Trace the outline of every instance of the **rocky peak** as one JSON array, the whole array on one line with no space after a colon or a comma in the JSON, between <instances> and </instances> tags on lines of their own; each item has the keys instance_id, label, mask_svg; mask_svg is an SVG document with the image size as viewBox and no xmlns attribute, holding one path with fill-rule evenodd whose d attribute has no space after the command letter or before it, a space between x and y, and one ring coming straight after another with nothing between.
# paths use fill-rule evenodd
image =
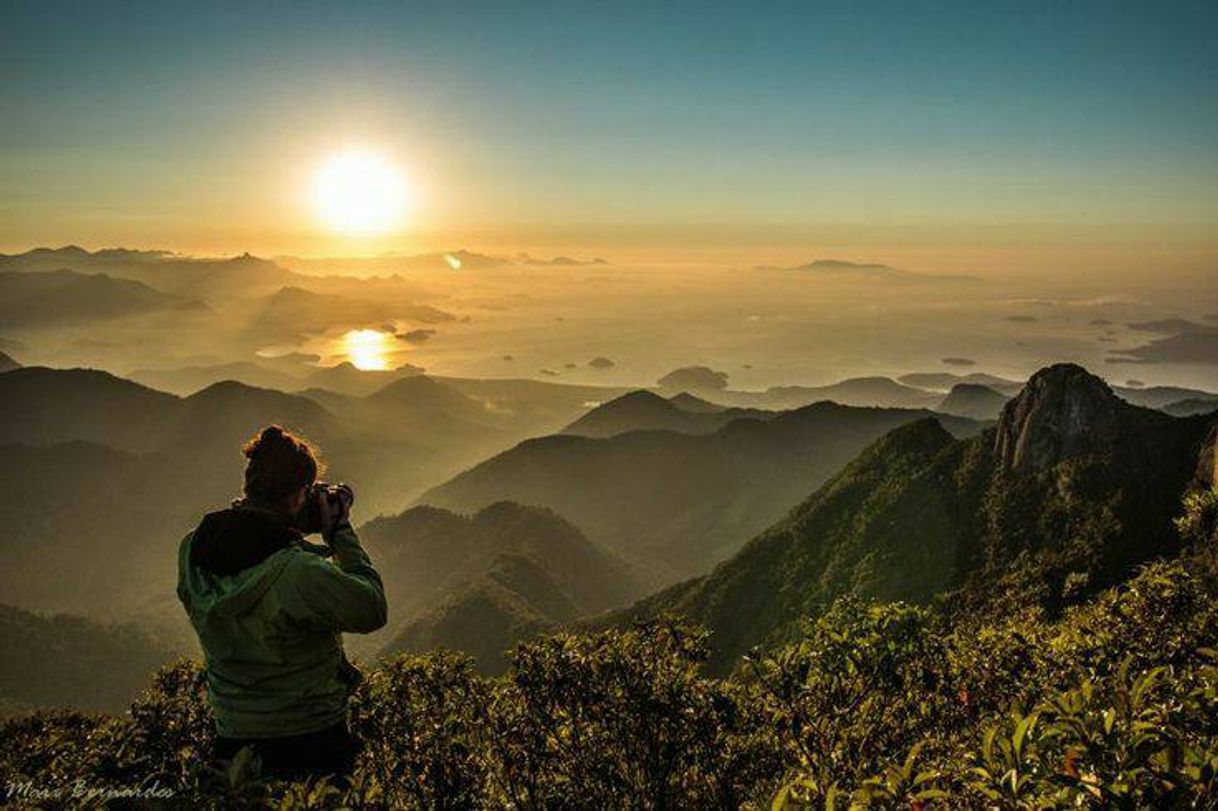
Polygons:
<instances>
[{"instance_id":1,"label":"rocky peak","mask_svg":"<svg viewBox=\"0 0 1218 811\"><path fill-rule=\"evenodd\" d=\"M1020 472L1042 470L1070 457L1112 446L1117 441L1119 413L1122 403L1104 381L1075 364L1058 364L1038 371L1028 382L1019 395L1005 406L996 428L995 455L1004 469Z\"/></svg>"}]
</instances>

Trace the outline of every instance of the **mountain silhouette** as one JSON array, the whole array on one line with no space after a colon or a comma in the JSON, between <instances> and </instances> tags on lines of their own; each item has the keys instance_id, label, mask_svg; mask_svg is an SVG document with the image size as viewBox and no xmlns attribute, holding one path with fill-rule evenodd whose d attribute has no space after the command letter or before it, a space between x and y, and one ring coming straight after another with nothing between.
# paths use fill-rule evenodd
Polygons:
<instances>
[{"instance_id":1,"label":"mountain silhouette","mask_svg":"<svg viewBox=\"0 0 1218 811\"><path fill-rule=\"evenodd\" d=\"M255 302L255 313L244 331L248 338L265 344L295 340L305 335L321 333L333 327L349 327L353 325L378 325L398 319L408 319L422 323L435 324L453 320L453 316L429 305L404 302L395 297L380 297L373 291L362 293L358 290L348 293L318 292L305 286L303 280L299 285L285 286ZM329 282L311 280L308 284L329 286Z\"/></svg>"},{"instance_id":2,"label":"mountain silhouette","mask_svg":"<svg viewBox=\"0 0 1218 811\"><path fill-rule=\"evenodd\" d=\"M398 516L371 521L359 530L377 557L388 589L393 637L384 649L387 653L443 647L470 652L483 672L500 673L507 663L501 654L515 642L563 622L624 604L641 593L641 584L625 563L589 542L577 528L551 511L500 501L469 517L430 507L415 507Z\"/></svg>"},{"instance_id":3,"label":"mountain silhouette","mask_svg":"<svg viewBox=\"0 0 1218 811\"><path fill-rule=\"evenodd\" d=\"M781 271L801 273L816 277L820 277L843 281L855 280L900 282L939 281L978 281L977 277L960 275L938 275L918 273L876 263L859 263L841 260L819 259L801 265L788 267L770 266L758 266L755 270L766 271Z\"/></svg>"},{"instance_id":4,"label":"mountain silhouette","mask_svg":"<svg viewBox=\"0 0 1218 811\"><path fill-rule=\"evenodd\" d=\"M7 494L0 515L6 526L2 550L10 556L0 578L5 598L23 607L78 613L129 609L157 588L171 589L174 550L167 540L179 538L197 522L202 509L224 505L241 491L240 445L260 428L275 421L289 426L322 443L339 473L360 472L360 445L337 435L333 416L309 399L232 383L221 383L183 399L98 371L28 367L0 374L0 481Z\"/></svg>"},{"instance_id":5,"label":"mountain silhouette","mask_svg":"<svg viewBox=\"0 0 1218 811\"><path fill-rule=\"evenodd\" d=\"M630 431L645 430L665 430L695 434L713 432L735 419L748 418L765 420L774 416L774 412L746 409L693 406L697 410L689 411L677 404L691 401L706 403L686 393L686 400L667 399L651 391L637 390L599 406L565 428L562 433L572 435L603 438Z\"/></svg>"},{"instance_id":6,"label":"mountain silhouette","mask_svg":"<svg viewBox=\"0 0 1218 811\"><path fill-rule=\"evenodd\" d=\"M773 386L765 392L765 401L776 407L797 407L810 403L826 400L844 405L929 408L935 405L939 398L923 390L901 384L887 377L864 377L848 379L826 386Z\"/></svg>"},{"instance_id":7,"label":"mountain silhouette","mask_svg":"<svg viewBox=\"0 0 1218 811\"><path fill-rule=\"evenodd\" d=\"M931 411L855 408L825 402L763 420L740 418L709 434L692 435L669 431L634 431L602 439L557 434L527 441L480 464L423 495L419 502L470 513L499 500L547 506L575 523L594 540L650 570L655 582L698 573L736 550L745 539L770 524L874 440L899 425L929 416ZM973 421L943 415L940 419L957 433L967 434L978 429Z\"/></svg>"},{"instance_id":8,"label":"mountain silhouette","mask_svg":"<svg viewBox=\"0 0 1218 811\"><path fill-rule=\"evenodd\" d=\"M485 404L463 394L452 386L421 374L410 374L387 383L369 394L362 396L341 395L324 389L309 389L300 393L322 405L342 422L344 433L375 435L409 441L418 447L468 460L472 454L485 454L509 446L528 433L517 428L511 416L492 411ZM416 459L399 460L398 464L417 463Z\"/></svg>"},{"instance_id":9,"label":"mountain silhouette","mask_svg":"<svg viewBox=\"0 0 1218 811\"><path fill-rule=\"evenodd\" d=\"M1122 402L1102 380L1066 363L1038 371L1018 397L1007 404L997 425L978 436L956 440L931 419L903 426L883 437L781 520L751 540L742 550L708 575L673 587L643 602L622 616L637 616L672 610L712 629L713 668L727 670L753 645L783 638L802 617L819 612L837 596L848 593L885 600L925 601L944 591L954 590L957 609L1025 594L1038 595L1049 609L1065 600L1066 582L1084 584L1084 593L1117 581L1140 561L1177 551L1179 541L1172 525L1184 490L1194 476L1209 426L1204 418L1179 419Z\"/></svg>"},{"instance_id":10,"label":"mountain silhouette","mask_svg":"<svg viewBox=\"0 0 1218 811\"><path fill-rule=\"evenodd\" d=\"M897 378L898 382L917 388L946 392L959 383L981 385L1008 396L1014 396L1023 388L1024 382L1011 380L987 373L977 372L962 375L945 372L906 373Z\"/></svg>"},{"instance_id":11,"label":"mountain silhouette","mask_svg":"<svg viewBox=\"0 0 1218 811\"><path fill-rule=\"evenodd\" d=\"M1010 398L991 388L979 384L957 383L939 404L936 410L943 413L967 417L978 420L989 420L996 419Z\"/></svg>"},{"instance_id":12,"label":"mountain silhouette","mask_svg":"<svg viewBox=\"0 0 1218 811\"><path fill-rule=\"evenodd\" d=\"M22 365L10 355L4 352L0 352L0 373L11 371L15 369L21 368Z\"/></svg>"},{"instance_id":13,"label":"mountain silhouette","mask_svg":"<svg viewBox=\"0 0 1218 811\"><path fill-rule=\"evenodd\" d=\"M320 368L303 378L300 384L300 389L323 389L347 395L362 396L370 394L395 381L421 374L425 370L407 363L395 369L383 370L361 370L348 360L333 366Z\"/></svg>"},{"instance_id":14,"label":"mountain silhouette","mask_svg":"<svg viewBox=\"0 0 1218 811\"><path fill-rule=\"evenodd\" d=\"M96 370L25 367L0 374L0 482L8 496L0 505L0 517L7 529L0 547L9 556L0 578L5 599L25 608L124 617L135 611L158 622L167 615L180 621L180 612L150 609L163 597L172 601L173 543L198 522L201 513L226 504L241 492L241 444L267 423L282 423L320 445L329 477L350 482L357 489L360 516L400 512L428 485L443 480L535 432L555 429L583 406L566 404L591 393L580 386L560 397L547 391L535 396L543 403L551 396L562 413L541 409L540 416L529 412L527 396L518 408L498 409L447 384L416 376L399 379L361 399L314 389L306 397L224 380L181 398ZM517 389L498 385L473 389L509 396ZM182 623L171 624L170 633L189 631Z\"/></svg>"},{"instance_id":15,"label":"mountain silhouette","mask_svg":"<svg viewBox=\"0 0 1218 811\"><path fill-rule=\"evenodd\" d=\"M671 403L682 411L689 413L712 413L724 411L727 407L702 398L688 392L683 391L668 398Z\"/></svg>"},{"instance_id":16,"label":"mountain silhouette","mask_svg":"<svg viewBox=\"0 0 1218 811\"><path fill-rule=\"evenodd\" d=\"M704 392L712 392L724 389L728 386L728 374L705 366L691 366L677 369L660 378L656 384L661 390L677 392L685 391Z\"/></svg>"},{"instance_id":17,"label":"mountain silhouette","mask_svg":"<svg viewBox=\"0 0 1218 811\"><path fill-rule=\"evenodd\" d=\"M100 371L84 369L59 370L42 367L24 367L0 375L0 444L29 444L38 445L79 440L99 443L123 450L146 451L154 448L179 398Z\"/></svg>"},{"instance_id":18,"label":"mountain silhouette","mask_svg":"<svg viewBox=\"0 0 1218 811\"><path fill-rule=\"evenodd\" d=\"M103 273L112 277L137 281L163 292L191 298L209 298L213 296L246 297L289 284L301 277L271 261L246 254L224 259L203 259L180 256L162 251L140 251L113 249L90 252L75 245L57 249L37 248L22 254L0 256L0 271L8 270L45 272L64 269L84 273Z\"/></svg>"},{"instance_id":19,"label":"mountain silhouette","mask_svg":"<svg viewBox=\"0 0 1218 811\"><path fill-rule=\"evenodd\" d=\"M546 381L516 378L491 378L485 379L436 376L434 378L483 403L492 410L527 417L536 427L532 435L554 433L586 413L588 409L629 392L630 388L555 383Z\"/></svg>"},{"instance_id":20,"label":"mountain silhouette","mask_svg":"<svg viewBox=\"0 0 1218 811\"><path fill-rule=\"evenodd\" d=\"M1218 399L1218 393L1196 389L1172 386L1122 387L1113 387L1114 392L1128 403L1149 408L1163 409L1175 403L1189 399Z\"/></svg>"},{"instance_id":21,"label":"mountain silhouette","mask_svg":"<svg viewBox=\"0 0 1218 811\"><path fill-rule=\"evenodd\" d=\"M83 274L70 270L63 269L44 273L28 273L8 272L0 273L0 319L7 325L32 329L67 326L161 311L201 310L207 306L198 300L163 293L141 282L112 277L105 274Z\"/></svg>"},{"instance_id":22,"label":"mountain silhouette","mask_svg":"<svg viewBox=\"0 0 1218 811\"><path fill-rule=\"evenodd\" d=\"M297 389L304 385L303 379L254 361L236 361L230 363L210 365L176 367L167 369L136 369L125 376L129 379L158 390L185 396L222 381L231 380L251 386L289 391Z\"/></svg>"},{"instance_id":23,"label":"mountain silhouette","mask_svg":"<svg viewBox=\"0 0 1218 811\"><path fill-rule=\"evenodd\" d=\"M1163 407L1163 411L1174 416L1183 417L1208 414L1218 411L1218 397L1210 397L1206 398L1191 398L1172 403Z\"/></svg>"}]
</instances>

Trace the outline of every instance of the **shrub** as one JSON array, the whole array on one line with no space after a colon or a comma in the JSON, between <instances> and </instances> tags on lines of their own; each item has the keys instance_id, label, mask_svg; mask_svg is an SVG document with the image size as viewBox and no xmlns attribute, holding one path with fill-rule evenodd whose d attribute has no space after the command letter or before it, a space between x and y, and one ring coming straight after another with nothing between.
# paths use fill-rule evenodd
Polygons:
<instances>
[{"instance_id":1,"label":"shrub","mask_svg":"<svg viewBox=\"0 0 1218 811\"><path fill-rule=\"evenodd\" d=\"M186 661L164 668L123 718L48 711L7 721L0 732L0 779L6 785L170 788L183 805L321 807L607 807L944 808L1217 807L1218 795L1218 599L1202 557L1151 564L1124 583L1053 616L1033 603L1010 615L959 616L936 609L841 598L780 649L756 652L733 679L707 677L708 635L671 618L590 634L559 634L520 645L504 677L481 678L467 657L442 652L391 659L369 671L352 700L351 727L363 746L350 781L263 782L248 755L215 770L207 762L214 735L198 665Z\"/></svg>"}]
</instances>

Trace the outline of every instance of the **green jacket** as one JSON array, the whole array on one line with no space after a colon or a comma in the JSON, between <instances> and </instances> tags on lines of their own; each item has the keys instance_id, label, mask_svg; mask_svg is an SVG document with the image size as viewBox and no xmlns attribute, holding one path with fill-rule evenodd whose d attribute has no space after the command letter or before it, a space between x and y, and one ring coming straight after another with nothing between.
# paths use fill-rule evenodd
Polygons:
<instances>
[{"instance_id":1,"label":"green jacket","mask_svg":"<svg viewBox=\"0 0 1218 811\"><path fill-rule=\"evenodd\" d=\"M178 594L198 635L204 653L209 699L220 736L239 738L268 738L315 732L345 720L348 698L358 679L358 672L345 660L341 632L369 633L386 624L387 608L382 582L352 527L344 523L329 540L333 562L293 535L259 561L234 573L219 575L192 560L192 547L203 526L187 535L180 545Z\"/></svg>"}]
</instances>

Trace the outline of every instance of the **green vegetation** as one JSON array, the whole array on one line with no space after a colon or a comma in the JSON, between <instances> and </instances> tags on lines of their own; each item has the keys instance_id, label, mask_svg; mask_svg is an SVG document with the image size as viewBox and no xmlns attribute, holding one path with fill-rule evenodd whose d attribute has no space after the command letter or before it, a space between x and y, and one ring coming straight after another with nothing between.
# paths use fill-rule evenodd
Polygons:
<instances>
[{"instance_id":1,"label":"green vegetation","mask_svg":"<svg viewBox=\"0 0 1218 811\"><path fill-rule=\"evenodd\" d=\"M970 420L911 409L853 407L821 402L764 419L737 419L710 433L688 434L670 430L631 430L602 438L559 434L528 440L477 465L423 495L419 502L469 514L502 500L548 507L579 527L591 539L654 575L659 584L705 572L709 566L736 553L744 542L771 525L870 445L897 427L931 417L957 436L975 433L979 426ZM619 409L609 409L614 429L626 427ZM634 420L642 429L647 421Z\"/></svg>"},{"instance_id":2,"label":"green vegetation","mask_svg":"<svg viewBox=\"0 0 1218 811\"><path fill-rule=\"evenodd\" d=\"M384 577L394 618L386 632L366 638L356 637L368 652L395 653L446 648L471 654L480 673L501 674L508 663L505 655L517 642L574 619L628 603L646 591L633 572L613 554L588 541L576 527L548 510L500 501L469 517L432 507L415 507L395 517L374 519L360 530Z\"/></svg>"},{"instance_id":3,"label":"green vegetation","mask_svg":"<svg viewBox=\"0 0 1218 811\"><path fill-rule=\"evenodd\" d=\"M173 652L136 626L99 623L79 616L65 615L42 616L12 606L0 605L0 649L7 654L0 658L0 715L36 707L59 706L91 711L121 711L146 684L149 674L176 657Z\"/></svg>"},{"instance_id":4,"label":"green vegetation","mask_svg":"<svg viewBox=\"0 0 1218 811\"><path fill-rule=\"evenodd\" d=\"M962 619L940 608L839 598L823 616L803 622L798 640L749 658L731 679L706 676L707 634L666 618L590 634L546 636L519 646L509 672L495 679L477 675L470 659L444 652L393 658L367 673L354 701L352 726L364 744L351 785L261 783L245 757L218 773L204 765L212 734L198 665L186 662L164 669L124 717L42 713L10 721L0 731L0 777L7 786L82 784L95 789L158 785L192 801L254 801L284 808L360 805L404 807L725 807L773 804L775 808L989 806L1002 808L1211 807L1218 799L1218 576L1214 564L1213 497L1191 496L1179 524L1196 539L1181 557L1145 566L1135 575L1051 616L1034 594L1013 595L1001 611Z\"/></svg>"},{"instance_id":5,"label":"green vegetation","mask_svg":"<svg viewBox=\"0 0 1218 811\"><path fill-rule=\"evenodd\" d=\"M1212 476L1198 471L1199 449L1213 447L1204 418L1179 419L1122 402L1103 382L1076 366L1061 365L1038 372L1022 395L1009 403L998 425L976 437L955 439L932 419L901 426L882 437L795 509L706 576L672 587L614 618L658 616L671 611L712 631L713 669L726 674L751 647L792 639L802 617L821 614L838 597L847 595L884 601L938 602L946 613L1005 612L1010 595L1032 596L1051 615L1127 577L1134 566L1179 552L1180 544L1171 522L1193 480L1212 482Z\"/></svg>"},{"instance_id":6,"label":"green vegetation","mask_svg":"<svg viewBox=\"0 0 1218 811\"><path fill-rule=\"evenodd\" d=\"M0 780L5 785L121 791L156 786L191 804L261 803L279 807L466 807L1079 808L1218 808L1218 431L1201 419L1176 419L1119 402L1103 382L1065 364L1037 374L991 432L957 440L932 420L913 422L887 434L791 513L708 576L673 588L622 614L599 617L600 630L528 638L618 595L627 584L572 524L539 509L500 503L469 519L430 507L369 524L368 535L384 553L387 568L440 567L465 585L460 598L405 633L405 647L428 647L469 629L494 643L473 658L443 651L393 656L368 669L353 700L351 725L364 746L350 782L263 783L249 755L216 772L207 763L213 734L198 666L186 661L160 671L151 689L121 717L52 712L16 718L0 728ZM521 638L504 673L485 675L498 646Z\"/></svg>"}]
</instances>

